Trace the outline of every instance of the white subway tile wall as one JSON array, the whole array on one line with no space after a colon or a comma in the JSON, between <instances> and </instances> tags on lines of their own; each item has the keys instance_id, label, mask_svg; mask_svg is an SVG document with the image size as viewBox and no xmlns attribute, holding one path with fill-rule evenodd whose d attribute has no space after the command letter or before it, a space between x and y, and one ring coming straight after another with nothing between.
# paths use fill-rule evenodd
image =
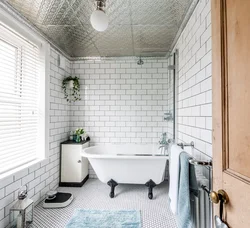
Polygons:
<instances>
[{"instance_id":1,"label":"white subway tile wall","mask_svg":"<svg viewBox=\"0 0 250 228\"><path fill-rule=\"evenodd\" d=\"M178 61L177 84L178 97L177 98L177 113L178 117L177 130L177 141L183 141L188 143L194 141L195 145L194 156L200 159L209 159L212 155L212 77L211 66L212 62L211 55L211 4L210 0L200 0L189 21L176 44L175 49L178 49L179 54Z\"/></svg>"},{"instance_id":2,"label":"white subway tile wall","mask_svg":"<svg viewBox=\"0 0 250 228\"><path fill-rule=\"evenodd\" d=\"M166 127L166 122L163 121L163 115L167 108L167 88L168 84L167 69L167 59L163 58L144 60L144 66L137 65L137 60L128 60L124 59L96 61L77 61L72 64L72 73L80 78L82 100L71 105L71 130L79 127L83 127L91 138L91 145L102 143L157 143L162 133ZM96 177L90 166L90 177Z\"/></svg>"},{"instance_id":3,"label":"white subway tile wall","mask_svg":"<svg viewBox=\"0 0 250 228\"><path fill-rule=\"evenodd\" d=\"M36 202L40 201L44 196L47 191L58 187L59 179L59 161L60 143L68 138L70 116L68 103L65 101L61 86L63 78L69 74L71 69L71 63L67 60L66 66L66 70L59 69L57 60L58 58L58 54L55 50L51 48L50 53L50 117L49 158L28 168L22 170L1 180L0 181L0 227L6 227L9 222L9 210L14 203L16 202L18 190L21 186L27 184L29 190L27 195Z\"/></svg>"}]
</instances>

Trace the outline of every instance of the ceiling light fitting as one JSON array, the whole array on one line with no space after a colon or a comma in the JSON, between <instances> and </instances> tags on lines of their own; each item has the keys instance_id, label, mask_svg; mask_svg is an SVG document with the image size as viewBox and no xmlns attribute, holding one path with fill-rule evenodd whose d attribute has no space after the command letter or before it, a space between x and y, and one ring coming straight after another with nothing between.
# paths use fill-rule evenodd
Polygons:
<instances>
[{"instance_id":1,"label":"ceiling light fitting","mask_svg":"<svg viewBox=\"0 0 250 228\"><path fill-rule=\"evenodd\" d=\"M101 32L106 30L108 26L109 20L108 21L108 16L106 15L104 10L106 6L106 0L96 0L96 9L91 15L90 20L92 27L96 30Z\"/></svg>"}]
</instances>

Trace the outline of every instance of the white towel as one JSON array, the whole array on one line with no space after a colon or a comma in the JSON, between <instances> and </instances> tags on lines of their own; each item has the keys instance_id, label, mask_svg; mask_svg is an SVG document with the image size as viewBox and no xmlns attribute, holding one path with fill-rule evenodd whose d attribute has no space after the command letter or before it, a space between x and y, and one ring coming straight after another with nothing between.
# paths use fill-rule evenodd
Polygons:
<instances>
[{"instance_id":1,"label":"white towel","mask_svg":"<svg viewBox=\"0 0 250 228\"><path fill-rule=\"evenodd\" d=\"M170 174L169 193L170 203L170 207L173 213L176 214L177 214L178 197L179 171L179 154L184 150L180 147L176 145L172 145L171 149L170 160L170 171L169 169Z\"/></svg>"}]
</instances>

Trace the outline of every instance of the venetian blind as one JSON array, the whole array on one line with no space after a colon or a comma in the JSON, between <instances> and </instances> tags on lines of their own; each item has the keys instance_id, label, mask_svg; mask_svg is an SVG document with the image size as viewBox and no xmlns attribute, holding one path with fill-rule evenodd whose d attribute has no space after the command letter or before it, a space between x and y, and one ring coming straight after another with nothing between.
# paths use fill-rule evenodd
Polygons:
<instances>
[{"instance_id":1,"label":"venetian blind","mask_svg":"<svg viewBox=\"0 0 250 228\"><path fill-rule=\"evenodd\" d=\"M0 173L3 173L17 167L36 159L37 157L37 148L36 144L38 139L38 96L39 74L39 48L20 35L16 33L0 22Z\"/></svg>"}]
</instances>

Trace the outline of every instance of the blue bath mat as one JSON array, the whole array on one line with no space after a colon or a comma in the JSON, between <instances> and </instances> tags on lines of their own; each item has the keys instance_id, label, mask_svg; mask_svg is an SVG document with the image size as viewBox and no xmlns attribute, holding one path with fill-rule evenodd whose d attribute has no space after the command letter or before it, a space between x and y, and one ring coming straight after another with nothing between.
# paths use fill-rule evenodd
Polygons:
<instances>
[{"instance_id":1,"label":"blue bath mat","mask_svg":"<svg viewBox=\"0 0 250 228\"><path fill-rule=\"evenodd\" d=\"M72 217L66 226L66 228L141 228L141 223L140 212L135 210L117 210L119 211L111 210L94 210L76 209L73 216Z\"/></svg>"}]
</instances>

